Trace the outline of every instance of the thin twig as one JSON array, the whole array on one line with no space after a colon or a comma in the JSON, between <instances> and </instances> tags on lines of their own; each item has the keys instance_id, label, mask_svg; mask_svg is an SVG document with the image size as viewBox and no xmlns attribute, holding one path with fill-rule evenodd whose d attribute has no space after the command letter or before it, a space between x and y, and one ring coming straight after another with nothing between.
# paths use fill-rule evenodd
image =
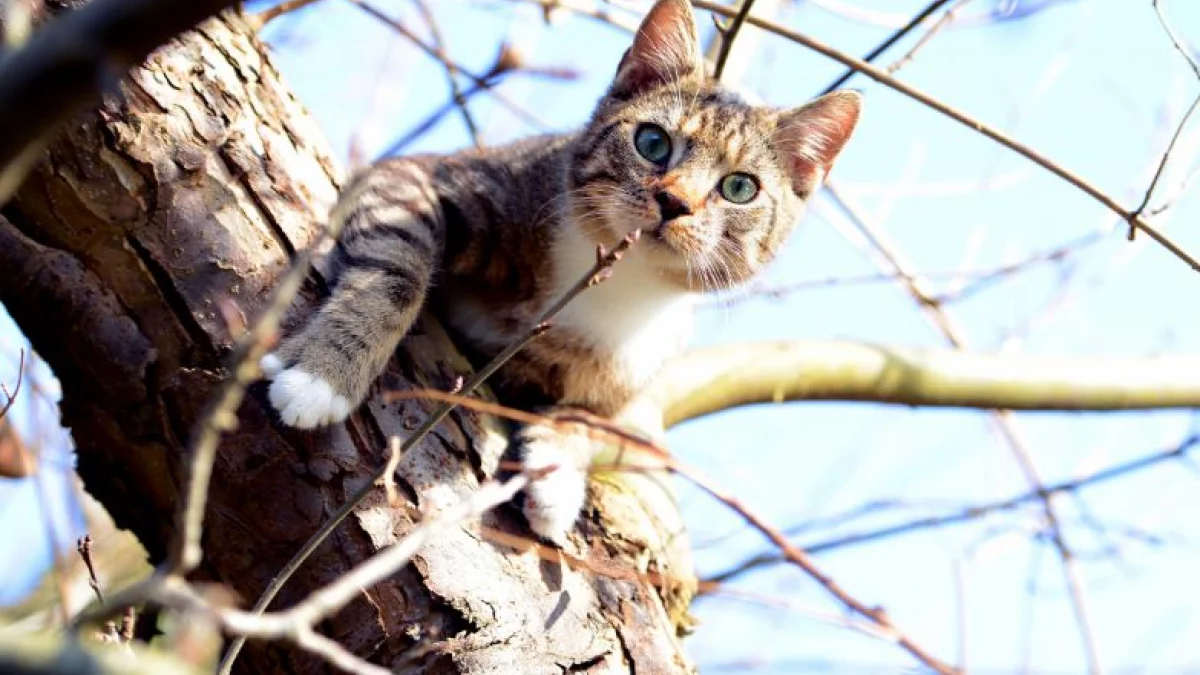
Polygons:
<instances>
[{"instance_id":1,"label":"thin twig","mask_svg":"<svg viewBox=\"0 0 1200 675\"><path fill-rule=\"evenodd\" d=\"M891 643L892 638L891 634L870 623L855 617L846 616L846 612L829 610L810 605L804 604L772 594L757 593L739 588L733 588L701 581L699 587L701 594L708 599L724 599L791 613L800 614L835 627L853 630L873 639ZM703 664L700 672L710 672L710 666ZM744 669L738 669L739 674L747 671Z\"/></svg>"},{"instance_id":2,"label":"thin twig","mask_svg":"<svg viewBox=\"0 0 1200 675\"><path fill-rule=\"evenodd\" d=\"M311 593L305 600L286 610L266 614L216 606L201 595L181 576L174 574L157 574L145 581L119 593L95 610L81 614L76 620L77 625L108 617L116 608L144 602L202 614L217 620L228 633L240 636L239 643L243 643L246 637L269 639L287 639L346 671L371 675L385 675L391 671L369 663L354 655L335 641L316 632L314 626L335 613L369 587L390 576L406 564L433 536L506 502L538 476L536 472L519 474L503 482L486 482L468 498L418 525L401 540L359 564L331 584Z\"/></svg>"},{"instance_id":3,"label":"thin twig","mask_svg":"<svg viewBox=\"0 0 1200 675\"><path fill-rule=\"evenodd\" d=\"M297 11L306 7L320 0L285 0L285 1L264 10L256 14L249 14L245 15L246 20L256 31L261 29L269 22L286 14Z\"/></svg>"},{"instance_id":4,"label":"thin twig","mask_svg":"<svg viewBox=\"0 0 1200 675\"><path fill-rule=\"evenodd\" d=\"M1170 157L1188 122L1195 111L1200 105L1200 94L1198 94L1187 109L1178 124L1158 164L1151 182L1147 188L1140 204L1132 213L1140 216L1146 209L1169 161ZM1184 47L1176 35L1161 8L1159 0L1153 0L1153 6L1161 25L1171 41L1174 47L1183 57L1195 74L1200 81L1200 65ZM1135 230L1131 227L1129 231L1129 239L1133 238Z\"/></svg>"},{"instance_id":5,"label":"thin twig","mask_svg":"<svg viewBox=\"0 0 1200 675\"><path fill-rule=\"evenodd\" d=\"M478 94L486 92L496 98L500 95L494 88L506 75L518 73L544 77L557 80L569 80L578 77L578 72L564 68L547 68L527 66L519 62L515 64L506 59L502 51L495 64L488 72L482 85L474 85L461 93L463 101L468 101ZM396 155L431 129L439 122L456 106L455 101L451 100L429 114L380 153L379 157L387 157Z\"/></svg>"},{"instance_id":6,"label":"thin twig","mask_svg":"<svg viewBox=\"0 0 1200 675\"><path fill-rule=\"evenodd\" d=\"M549 416L529 412L459 394L429 389L402 390L384 393L384 400L389 403L400 400L426 399L461 407L528 425L540 425L558 427L583 426L594 440L616 440L623 443L628 443L665 458L669 454L657 446L611 421L584 411L575 409Z\"/></svg>"},{"instance_id":7,"label":"thin twig","mask_svg":"<svg viewBox=\"0 0 1200 675\"><path fill-rule=\"evenodd\" d=\"M471 114L457 78L459 73L456 65L448 58L443 37L436 18L425 0L410 0L417 8L428 28L437 60L441 63L446 73L446 78L450 92L450 100L459 110L469 136L476 148L482 147L483 143L478 126Z\"/></svg>"},{"instance_id":8,"label":"thin twig","mask_svg":"<svg viewBox=\"0 0 1200 675\"><path fill-rule=\"evenodd\" d=\"M1063 167L1026 145L915 88L892 77L885 72L863 61L832 48L814 39L774 22L748 17L746 22L797 43L862 73L882 84L944 115L1018 153L1077 188L1113 212L1121 216L1124 221L1142 231L1196 271L1200 273L1200 262L1148 223L1140 214L1136 214L1122 206L1112 197L1090 182ZM734 16L735 11L710 0L692 0L695 6L729 17Z\"/></svg>"},{"instance_id":9,"label":"thin twig","mask_svg":"<svg viewBox=\"0 0 1200 675\"><path fill-rule=\"evenodd\" d=\"M89 584L99 603L104 603L105 599L97 576L91 554L92 546L92 540L89 534L77 540L77 550L87 570L89 579Z\"/></svg>"},{"instance_id":10,"label":"thin twig","mask_svg":"<svg viewBox=\"0 0 1200 675\"><path fill-rule=\"evenodd\" d=\"M906 36L940 8L949 2L949 0L935 0L911 18L909 21L862 58L864 63L871 63L897 42ZM827 86L823 93L828 93L842 86L853 77L858 70L851 65L837 80Z\"/></svg>"},{"instance_id":11,"label":"thin twig","mask_svg":"<svg viewBox=\"0 0 1200 675\"><path fill-rule=\"evenodd\" d=\"M885 68L887 73L893 74L913 60L917 52L925 46L944 28L955 20L958 10L972 0L959 0L949 8L938 19L904 55L894 61ZM864 59L870 63L872 59Z\"/></svg>"},{"instance_id":12,"label":"thin twig","mask_svg":"<svg viewBox=\"0 0 1200 675\"><path fill-rule=\"evenodd\" d=\"M473 83L477 87L487 91L511 112L523 121L535 127L542 126L542 121L534 114L515 102L489 88L487 75L478 75L456 62L441 57L433 46L427 43L401 23L363 0L346 0L377 20L387 25L411 42L415 46L430 57L452 67Z\"/></svg>"},{"instance_id":13,"label":"thin twig","mask_svg":"<svg viewBox=\"0 0 1200 675\"><path fill-rule=\"evenodd\" d=\"M932 299L941 304L961 301L1016 274L1045 264L1062 263L1072 255L1104 240L1108 233L1101 231L1094 231L1050 249L1035 252L1020 260L990 268L952 271L948 270L921 272L917 276L929 280L941 279L966 282L958 289L931 295ZM807 279L779 285L748 289L745 293L716 299L703 304L701 308L730 307L752 299L761 298L780 299L789 294L814 289L898 282L904 279L896 273L877 273L848 276L834 276L816 279Z\"/></svg>"},{"instance_id":14,"label":"thin twig","mask_svg":"<svg viewBox=\"0 0 1200 675\"><path fill-rule=\"evenodd\" d=\"M634 230L609 251L598 247L596 263L528 328L524 335L513 342L490 361L460 388L463 395L470 394L524 347L546 331L557 316L573 299L588 288L603 281L612 268L639 239L641 230ZM254 614L261 614L302 564L347 516L370 494L386 467L381 467L309 539L270 582L252 609ZM436 408L418 429L404 441L400 450L402 454L419 442L435 428L456 406L450 403L443 403ZM245 637L239 637L231 646L223 658L218 671L222 675L227 675L245 642Z\"/></svg>"},{"instance_id":15,"label":"thin twig","mask_svg":"<svg viewBox=\"0 0 1200 675\"><path fill-rule=\"evenodd\" d=\"M1044 481L1033 459L1033 455L1011 412L1006 410L1000 410L993 413L993 421L997 429L1011 449L1027 482L1041 494L1042 511L1046 521L1045 532L1060 558L1069 596L1079 629L1079 633L1089 674L1101 675L1104 671L1098 645L1091 622L1088 597L1074 552L1068 545L1062 531L1061 521L1051 495L1045 494Z\"/></svg>"},{"instance_id":16,"label":"thin twig","mask_svg":"<svg viewBox=\"0 0 1200 675\"><path fill-rule=\"evenodd\" d=\"M19 352L18 367L18 371L16 379L16 383L12 392L10 393L3 383L0 383L0 391L6 396L6 402L0 410L0 417L4 417L12 407L20 391L24 379L25 361L25 351L23 347Z\"/></svg>"},{"instance_id":17,"label":"thin twig","mask_svg":"<svg viewBox=\"0 0 1200 675\"><path fill-rule=\"evenodd\" d=\"M718 24L717 27L720 32L722 42L715 63L713 74L714 79L720 80L736 39L751 10L755 0L743 0L735 16L727 26Z\"/></svg>"},{"instance_id":18,"label":"thin twig","mask_svg":"<svg viewBox=\"0 0 1200 675\"><path fill-rule=\"evenodd\" d=\"M1149 209L1146 213L1150 216L1156 216L1170 209L1180 197L1187 193L1191 183L1200 173L1200 164L1198 164L1178 185L1172 194L1163 200L1159 206Z\"/></svg>"},{"instance_id":19,"label":"thin twig","mask_svg":"<svg viewBox=\"0 0 1200 675\"><path fill-rule=\"evenodd\" d=\"M902 280L902 284L939 330L950 345L961 350L967 346L965 334L950 314L928 290L924 280L914 276L910 271L912 266L888 240L883 230L867 220L862 211L842 196L834 185L828 184L827 194L840 207L860 234L869 242L875 252L889 269L895 271ZM1101 673L1102 668L1097 646L1089 621L1086 597L1075 559L1062 534L1057 511L1050 497L1046 496L1041 500L1052 543L1059 553L1080 629L1080 634L1090 673ZM1010 449L1028 483L1039 491L1045 488L1031 453L1019 430L1010 410L995 410L990 414L997 429Z\"/></svg>"},{"instance_id":20,"label":"thin twig","mask_svg":"<svg viewBox=\"0 0 1200 675\"><path fill-rule=\"evenodd\" d=\"M89 585L100 604L104 604L105 598L95 568L92 556L92 540L89 534L77 540L77 550L87 570ZM109 641L117 643L122 642L122 634L114 621L105 621L103 639Z\"/></svg>"},{"instance_id":21,"label":"thin twig","mask_svg":"<svg viewBox=\"0 0 1200 675\"><path fill-rule=\"evenodd\" d=\"M1024 20L1056 6L1069 3L1074 0L1021 0L1012 2L989 3L990 7L983 9L963 19L960 25L964 27L980 27ZM909 20L909 14L893 13L878 11L861 6L868 3L856 3L845 0L808 0L810 4L839 18L866 26L890 29L897 29Z\"/></svg>"},{"instance_id":22,"label":"thin twig","mask_svg":"<svg viewBox=\"0 0 1200 675\"><path fill-rule=\"evenodd\" d=\"M454 100L445 102L440 108L432 112L397 139L387 146L378 156L382 158L399 155L404 149L427 133L443 119L447 113L454 109L457 104ZM460 94L464 103L476 95L485 91L491 91L490 85L495 83L495 80L490 80L487 86L474 85Z\"/></svg>"},{"instance_id":23,"label":"thin twig","mask_svg":"<svg viewBox=\"0 0 1200 675\"><path fill-rule=\"evenodd\" d=\"M389 438L389 458L383 472L383 482L387 503L394 508L399 508L402 504L394 478L394 473L398 468L402 455L401 439L394 435Z\"/></svg>"},{"instance_id":24,"label":"thin twig","mask_svg":"<svg viewBox=\"0 0 1200 675\"><path fill-rule=\"evenodd\" d=\"M849 534L801 546L811 555L823 554L853 546L877 542L901 535L975 521L994 513L1013 510L1029 504L1040 502L1043 497L1069 493L1133 474L1148 468L1183 458L1200 444L1200 435L1193 434L1175 446L1099 470L1084 477L1049 485L1041 489L1032 489L1014 497L966 507L953 512L920 518L873 530ZM712 583L726 583L749 571L785 561L779 554L771 553L754 556L705 580Z\"/></svg>"},{"instance_id":25,"label":"thin twig","mask_svg":"<svg viewBox=\"0 0 1200 675\"><path fill-rule=\"evenodd\" d=\"M674 465L673 469L679 474L738 514L752 527L767 537L779 551L783 558L801 569L850 610L866 618L883 630L901 647L924 665L939 673L948 674L960 673L959 669L936 658L898 629L881 607L870 607L850 595L829 576L819 569L806 552L792 544L782 532L752 512L736 497L722 491L693 471Z\"/></svg>"}]
</instances>

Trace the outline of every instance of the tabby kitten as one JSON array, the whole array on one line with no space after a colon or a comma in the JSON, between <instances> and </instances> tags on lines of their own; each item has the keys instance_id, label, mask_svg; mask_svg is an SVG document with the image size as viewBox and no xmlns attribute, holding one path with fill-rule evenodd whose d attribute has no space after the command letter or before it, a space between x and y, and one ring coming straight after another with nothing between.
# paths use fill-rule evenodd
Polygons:
<instances>
[{"instance_id":1,"label":"tabby kitten","mask_svg":"<svg viewBox=\"0 0 1200 675\"><path fill-rule=\"evenodd\" d=\"M665 359L679 352L689 335L695 293L744 283L774 257L855 128L862 102L857 92L837 91L791 111L753 107L707 78L690 5L686 0L659 0L650 10L590 123L579 133L539 137L497 148L381 161L353 180L333 213L344 225L333 256L337 285L306 326L263 360L271 402L285 423L306 429L344 420L361 401L429 297L461 345L478 358L489 358L528 329L534 319L593 265L597 243L608 247L635 229L644 235L607 282L585 291L560 314L550 328L500 370L491 382L503 400L549 412L571 406L611 417L654 376ZM562 542L584 503L588 454L557 438L552 430L533 426L518 433L527 468L558 467L528 488L524 507L531 529L548 540Z\"/></svg>"}]
</instances>

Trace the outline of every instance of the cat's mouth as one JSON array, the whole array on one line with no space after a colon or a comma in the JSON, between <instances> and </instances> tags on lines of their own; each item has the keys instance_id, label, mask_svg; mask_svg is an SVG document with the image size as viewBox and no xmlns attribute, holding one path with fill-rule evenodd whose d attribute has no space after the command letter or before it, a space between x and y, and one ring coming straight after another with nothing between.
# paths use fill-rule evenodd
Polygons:
<instances>
[{"instance_id":1,"label":"cat's mouth","mask_svg":"<svg viewBox=\"0 0 1200 675\"><path fill-rule=\"evenodd\" d=\"M591 236L595 243L606 246L612 241L633 231L640 230L641 234L638 246L653 263L663 269L675 272L686 272L690 262L705 256L706 242L697 219L694 215L679 216L663 220L658 209L631 209L622 213L605 214L598 220L599 230L593 230Z\"/></svg>"},{"instance_id":2,"label":"cat's mouth","mask_svg":"<svg viewBox=\"0 0 1200 675\"><path fill-rule=\"evenodd\" d=\"M697 229L696 224L692 216L663 221L658 225L644 232L644 238L656 248L670 252L680 265L685 264L687 260L703 254L704 250L704 241Z\"/></svg>"}]
</instances>

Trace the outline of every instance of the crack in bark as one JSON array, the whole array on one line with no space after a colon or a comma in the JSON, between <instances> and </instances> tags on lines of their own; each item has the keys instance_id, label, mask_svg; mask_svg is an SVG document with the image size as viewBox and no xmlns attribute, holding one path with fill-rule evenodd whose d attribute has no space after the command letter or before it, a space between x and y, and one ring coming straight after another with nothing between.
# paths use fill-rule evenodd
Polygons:
<instances>
[{"instance_id":1,"label":"crack in bark","mask_svg":"<svg viewBox=\"0 0 1200 675\"><path fill-rule=\"evenodd\" d=\"M193 314L185 297L178 291L170 274L153 256L149 250L143 246L136 236L130 235L124 239L153 280L162 297L189 337L200 346L201 350L191 350L195 362L180 364L186 366L192 366L213 369L220 366L213 360L202 355L226 351L227 347L217 345Z\"/></svg>"}]
</instances>

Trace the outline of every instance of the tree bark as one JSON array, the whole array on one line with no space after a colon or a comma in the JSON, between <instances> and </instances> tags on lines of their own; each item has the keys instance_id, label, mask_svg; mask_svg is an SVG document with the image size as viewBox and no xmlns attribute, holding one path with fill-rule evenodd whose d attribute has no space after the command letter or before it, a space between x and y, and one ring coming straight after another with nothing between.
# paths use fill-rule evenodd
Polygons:
<instances>
[{"instance_id":1,"label":"tree bark","mask_svg":"<svg viewBox=\"0 0 1200 675\"><path fill-rule=\"evenodd\" d=\"M187 438L214 388L227 375L222 363L232 347L231 324L257 317L292 253L314 243L336 194L339 173L314 124L287 88L243 18L227 13L159 50L95 111L79 118L53 142L0 221L0 298L63 384L62 420L72 430L84 483L121 525L134 531L155 560L162 560L172 541ZM435 673L692 672L676 637L686 631L694 581L675 512L629 487L646 476L596 480L577 540L584 567L549 558L532 546L513 548L490 540L480 526L528 538L520 513L509 504L427 545L406 569L361 596L321 628L353 652L378 664ZM257 385L219 451L206 513L205 560L197 577L227 584L250 604L305 540L386 460L389 436L406 434L435 406L411 400L386 405L377 396L345 425L315 434L275 427ZM463 498L495 472L506 444L504 430L492 419L467 411L456 413L403 458L397 476L401 489L420 512L434 512ZM289 606L414 528L414 509L388 507L380 488L306 563L273 606ZM400 349L379 387L448 389L469 369L432 318L425 317ZM238 672L325 672L325 662L280 644L251 644L238 663ZM304 316L324 288L315 272L290 314L292 324Z\"/></svg>"}]
</instances>

